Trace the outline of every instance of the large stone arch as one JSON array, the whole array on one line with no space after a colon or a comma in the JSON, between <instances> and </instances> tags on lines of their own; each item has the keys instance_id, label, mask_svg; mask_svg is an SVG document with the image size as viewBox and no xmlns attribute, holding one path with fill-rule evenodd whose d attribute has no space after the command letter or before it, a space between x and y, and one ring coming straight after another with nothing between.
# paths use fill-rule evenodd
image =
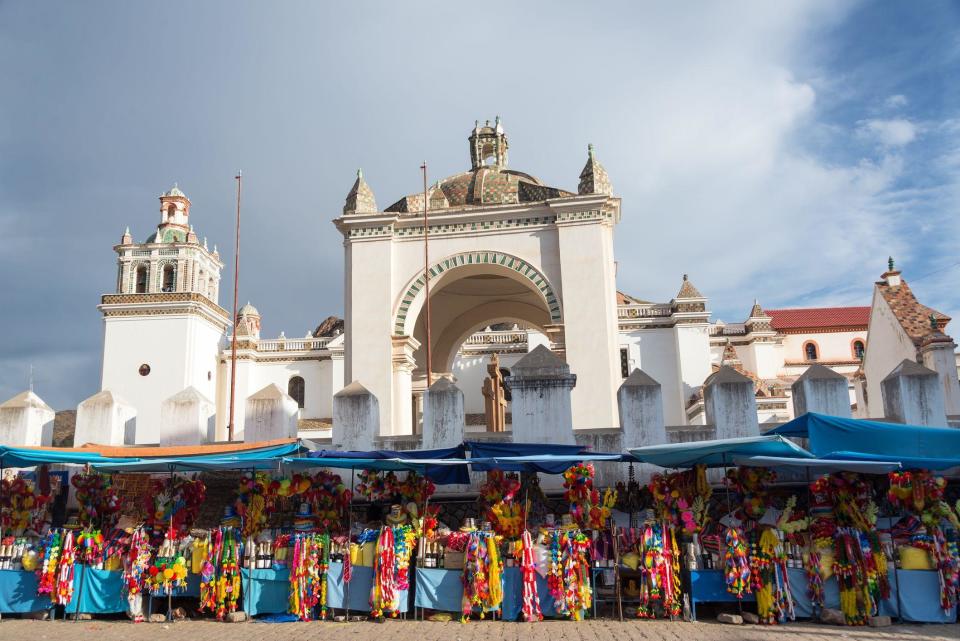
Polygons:
<instances>
[{"instance_id":1,"label":"large stone arch","mask_svg":"<svg viewBox=\"0 0 960 641\"><path fill-rule=\"evenodd\" d=\"M441 287L444 281L463 270L468 270L502 275L524 284L538 292L545 305L550 317L550 323L559 324L563 322L562 308L560 300L551 284L541 271L524 259L503 252L491 251L472 251L455 254L440 260L433 264L430 269L431 290ZM413 334L415 324L425 301L424 278L422 270L409 281L398 301L394 315L394 334L400 336L409 336Z\"/></svg>"}]
</instances>

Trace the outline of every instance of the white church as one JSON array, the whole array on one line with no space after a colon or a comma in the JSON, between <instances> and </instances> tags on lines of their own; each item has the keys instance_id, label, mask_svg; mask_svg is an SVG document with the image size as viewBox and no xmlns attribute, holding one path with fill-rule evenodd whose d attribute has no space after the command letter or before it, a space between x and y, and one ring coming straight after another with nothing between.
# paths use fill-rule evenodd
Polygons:
<instances>
[{"instance_id":1,"label":"white church","mask_svg":"<svg viewBox=\"0 0 960 641\"><path fill-rule=\"evenodd\" d=\"M342 320L332 316L302 337L261 337L261 313L249 302L238 311L235 326L220 300L221 256L194 232L190 198L176 186L161 195L157 230L138 243L128 229L117 246L116 292L101 297L104 331L101 392L79 404L75 442L187 444L228 440L233 330L237 332L233 439L250 441L281 435L331 440L337 393L364 389L378 403L377 438L416 439L423 429L427 366L424 265L424 207L429 217L431 377L451 381L462 393L465 434L487 431L482 386L494 354L505 376L520 359L541 344L566 363L576 379L568 398L574 430L619 430L618 389L635 369L660 386L662 421L675 441L710 437L713 433L704 387L718 371L752 383L758 425L784 423L796 414L791 389L812 365L822 365L845 378L841 410L862 418L904 419L884 404L883 382L896 370L936 381L938 401L930 425L960 420L960 392L954 341L944 333L949 317L919 303L891 259L875 286L870 307L771 309L746 302L743 322L711 321L707 299L687 275L677 276L677 294L669 301L651 302L618 291L614 239L622 205L591 145L575 191L546 185L530 174L509 167L507 137L499 120L474 127L468 138L469 168L381 209L360 171L333 226L343 237L345 283ZM26 403L21 395L0 406L0 437L7 404ZM507 401L506 430L513 425L513 405Z\"/></svg>"}]
</instances>

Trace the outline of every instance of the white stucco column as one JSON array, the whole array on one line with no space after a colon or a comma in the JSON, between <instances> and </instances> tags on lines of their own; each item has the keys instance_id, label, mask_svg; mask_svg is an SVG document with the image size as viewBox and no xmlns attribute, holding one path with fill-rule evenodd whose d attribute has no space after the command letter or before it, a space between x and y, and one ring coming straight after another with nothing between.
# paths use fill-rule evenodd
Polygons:
<instances>
[{"instance_id":1,"label":"white stucco column","mask_svg":"<svg viewBox=\"0 0 960 641\"><path fill-rule=\"evenodd\" d=\"M378 433L384 435L397 433L392 425L394 417L393 400L394 395L392 330L395 302L393 294L393 257L392 228L388 228L390 232L345 238L345 280L344 381L362 381L365 388L377 398L379 406L378 418L380 425Z\"/></svg>"},{"instance_id":2,"label":"white stucco column","mask_svg":"<svg viewBox=\"0 0 960 641\"><path fill-rule=\"evenodd\" d=\"M358 381L353 381L334 396L333 403L333 417L332 440L335 448L345 450L369 451L375 449L375 437L380 424L378 399Z\"/></svg>"},{"instance_id":3,"label":"white stucco column","mask_svg":"<svg viewBox=\"0 0 960 641\"><path fill-rule=\"evenodd\" d=\"M123 398L109 390L103 390L78 404L74 440L74 446L79 447L87 443L106 445L114 445L135 444L136 440L136 427L137 410ZM159 434L154 434L154 439L159 439ZM144 435L144 442L150 442L145 439L150 435Z\"/></svg>"},{"instance_id":4,"label":"white stucco column","mask_svg":"<svg viewBox=\"0 0 960 641\"><path fill-rule=\"evenodd\" d=\"M582 212L563 211L557 214L559 261L561 265L562 297L566 361L579 378L572 396L573 425L578 429L619 427L616 399L616 391L622 380L619 369L615 269L613 253L613 222L599 211Z\"/></svg>"},{"instance_id":5,"label":"white stucco column","mask_svg":"<svg viewBox=\"0 0 960 641\"><path fill-rule=\"evenodd\" d=\"M844 418L851 418L851 412L848 381L846 377L816 362L809 367L791 386L794 415L798 417L808 412L814 412Z\"/></svg>"},{"instance_id":6,"label":"white stucco column","mask_svg":"<svg viewBox=\"0 0 960 641\"><path fill-rule=\"evenodd\" d=\"M298 429L298 421L299 407L297 402L275 384L271 383L246 399L245 403L244 432L243 440L247 443L285 438L296 438Z\"/></svg>"},{"instance_id":7,"label":"white stucco column","mask_svg":"<svg viewBox=\"0 0 960 641\"><path fill-rule=\"evenodd\" d=\"M958 377L955 352L956 345L950 337L938 332L925 339L920 350L924 366L938 373L940 385L943 391L945 410L948 416L960 415L960 383Z\"/></svg>"},{"instance_id":8,"label":"white stucco column","mask_svg":"<svg viewBox=\"0 0 960 641\"><path fill-rule=\"evenodd\" d=\"M710 376L704 384L704 394L705 410L707 422L715 425L716 439L721 439L756 436L760 434L753 381L729 366L722 366L719 370Z\"/></svg>"},{"instance_id":9,"label":"white stucco column","mask_svg":"<svg viewBox=\"0 0 960 641\"><path fill-rule=\"evenodd\" d=\"M512 429L513 441L520 443L551 443L574 444L571 392L577 383L578 376L570 373L570 367L542 344L519 360L511 369L511 375L504 380L511 393Z\"/></svg>"},{"instance_id":10,"label":"white stucco column","mask_svg":"<svg viewBox=\"0 0 960 641\"><path fill-rule=\"evenodd\" d=\"M460 444L464 438L464 413L463 394L461 390L447 378L439 378L423 395L423 428L422 445L424 449L432 449L454 447Z\"/></svg>"},{"instance_id":11,"label":"white stucco column","mask_svg":"<svg viewBox=\"0 0 960 641\"><path fill-rule=\"evenodd\" d=\"M414 354L421 344L411 336L392 336L393 397L391 431L387 433L381 432L381 436L394 435L406 435L413 434L412 374L416 366Z\"/></svg>"},{"instance_id":12,"label":"white stucco column","mask_svg":"<svg viewBox=\"0 0 960 641\"><path fill-rule=\"evenodd\" d=\"M32 391L28 390L13 397L0 405L0 444L15 446L52 446L53 427L55 418L55 411L51 408Z\"/></svg>"},{"instance_id":13,"label":"white stucco column","mask_svg":"<svg viewBox=\"0 0 960 641\"><path fill-rule=\"evenodd\" d=\"M195 388L191 386L162 402L160 412L163 428L159 441L161 446L197 445L209 442L214 438L212 419L215 413L214 403Z\"/></svg>"},{"instance_id":14,"label":"white stucco column","mask_svg":"<svg viewBox=\"0 0 960 641\"><path fill-rule=\"evenodd\" d=\"M905 359L881 382L884 412L886 418L895 422L911 425L924 425L938 427L946 427L946 416L943 394L938 373L911 360Z\"/></svg>"}]
</instances>

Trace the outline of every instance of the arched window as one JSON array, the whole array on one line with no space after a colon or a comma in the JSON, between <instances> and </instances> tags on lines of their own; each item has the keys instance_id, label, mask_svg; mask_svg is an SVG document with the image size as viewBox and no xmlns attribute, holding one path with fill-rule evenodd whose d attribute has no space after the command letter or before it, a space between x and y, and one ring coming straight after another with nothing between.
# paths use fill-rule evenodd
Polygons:
<instances>
[{"instance_id":1,"label":"arched window","mask_svg":"<svg viewBox=\"0 0 960 641\"><path fill-rule=\"evenodd\" d=\"M136 270L135 281L135 293L147 293L148 275L148 270L146 265L139 265Z\"/></svg>"},{"instance_id":2,"label":"arched window","mask_svg":"<svg viewBox=\"0 0 960 641\"><path fill-rule=\"evenodd\" d=\"M303 377L295 376L289 379L288 386L288 394L297 402L300 409L304 409L305 389L305 385Z\"/></svg>"},{"instance_id":3,"label":"arched window","mask_svg":"<svg viewBox=\"0 0 960 641\"><path fill-rule=\"evenodd\" d=\"M852 346L853 355L856 360L862 360L864 356L865 350L865 343L861 340L858 339L853 341Z\"/></svg>"},{"instance_id":4,"label":"arched window","mask_svg":"<svg viewBox=\"0 0 960 641\"><path fill-rule=\"evenodd\" d=\"M173 218L175 216L176 212L176 208L174 204L169 204L167 208L167 219L169 220Z\"/></svg>"},{"instance_id":5,"label":"arched window","mask_svg":"<svg viewBox=\"0 0 960 641\"><path fill-rule=\"evenodd\" d=\"M804 348L804 355L807 361L814 361L818 359L818 351L816 343L810 342L805 343Z\"/></svg>"},{"instance_id":6,"label":"arched window","mask_svg":"<svg viewBox=\"0 0 960 641\"><path fill-rule=\"evenodd\" d=\"M216 302L216 292L214 279L211 277L208 282L207 297L212 300Z\"/></svg>"},{"instance_id":7,"label":"arched window","mask_svg":"<svg viewBox=\"0 0 960 641\"><path fill-rule=\"evenodd\" d=\"M163 267L162 276L162 285L161 292L174 292L176 285L176 275L174 265L168 264Z\"/></svg>"},{"instance_id":8,"label":"arched window","mask_svg":"<svg viewBox=\"0 0 960 641\"><path fill-rule=\"evenodd\" d=\"M206 278L203 269L200 269L197 278L195 290L201 293L205 293L206 283Z\"/></svg>"}]
</instances>

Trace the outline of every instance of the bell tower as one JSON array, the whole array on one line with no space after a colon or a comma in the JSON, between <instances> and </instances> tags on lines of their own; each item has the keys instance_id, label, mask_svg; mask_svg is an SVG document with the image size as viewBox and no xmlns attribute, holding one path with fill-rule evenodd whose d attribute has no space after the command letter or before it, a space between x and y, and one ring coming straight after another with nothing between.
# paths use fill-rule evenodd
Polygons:
<instances>
[{"instance_id":1,"label":"bell tower","mask_svg":"<svg viewBox=\"0 0 960 641\"><path fill-rule=\"evenodd\" d=\"M472 169L475 170L485 166L490 166L497 169L506 169L508 162L508 140L498 115L492 127L488 119L482 128L476 120L475 127L468 140L470 145ZM492 165L486 165L486 160L493 157L494 161Z\"/></svg>"},{"instance_id":2,"label":"bell tower","mask_svg":"<svg viewBox=\"0 0 960 641\"><path fill-rule=\"evenodd\" d=\"M136 442L153 443L161 439L160 404L191 386L212 402L216 396L216 373L219 345L229 323L229 314L218 305L220 274L223 264L215 247L211 252L205 239L200 241L190 222L191 201L176 184L160 196L160 221L155 231L142 242L135 242L128 228L114 249L117 255L116 293L103 295L99 308L104 317L104 340L101 388L116 393L137 409Z\"/></svg>"}]
</instances>

